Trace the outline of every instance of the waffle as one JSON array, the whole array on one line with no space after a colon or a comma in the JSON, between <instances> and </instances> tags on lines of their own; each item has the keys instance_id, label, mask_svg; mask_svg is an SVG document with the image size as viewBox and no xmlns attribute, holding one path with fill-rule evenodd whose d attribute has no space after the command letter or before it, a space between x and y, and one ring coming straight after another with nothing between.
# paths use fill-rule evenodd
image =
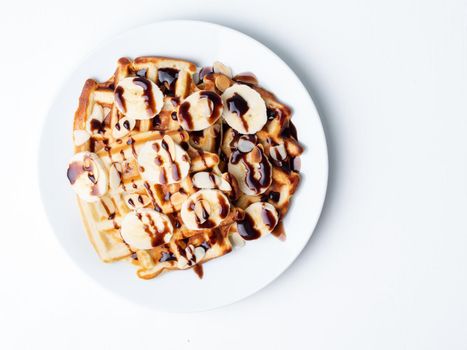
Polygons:
<instances>
[{"instance_id":1,"label":"waffle","mask_svg":"<svg viewBox=\"0 0 467 350\"><path fill-rule=\"evenodd\" d=\"M90 79L85 82L73 123L74 155L68 167L68 179L76 193L84 228L100 259L105 262L128 261L136 266L138 278L150 279L168 271L192 268L202 278L202 263L226 254L250 241L269 234L285 239L282 221L288 210L291 198L299 185L299 157L303 151L291 120L292 111L272 94L259 86L256 77L249 72L233 76L230 68L218 62L212 66L200 68L188 61L159 57L139 57L133 60L120 58L115 73L103 83Z\"/></svg>"}]
</instances>

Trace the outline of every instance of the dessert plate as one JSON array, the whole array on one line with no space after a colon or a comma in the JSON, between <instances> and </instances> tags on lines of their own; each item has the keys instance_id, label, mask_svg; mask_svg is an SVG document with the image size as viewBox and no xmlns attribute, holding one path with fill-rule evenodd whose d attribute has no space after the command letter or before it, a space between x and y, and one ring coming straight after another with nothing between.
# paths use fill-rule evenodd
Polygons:
<instances>
[{"instance_id":1,"label":"dessert plate","mask_svg":"<svg viewBox=\"0 0 467 350\"><path fill-rule=\"evenodd\" d=\"M237 31L211 23L181 20L151 24L131 30L103 44L88 57L79 66L64 83L52 105L45 122L39 152L39 179L42 198L49 220L59 241L77 265L102 286L137 303L165 311L184 312L207 310L229 304L249 296L267 285L280 275L297 257L308 241L317 223L325 198L328 170L327 149L322 125L316 109L306 89L290 68L268 48L251 38ZM103 81L112 75L115 63L119 57L133 57L151 55L184 58L200 65L209 65L219 60L238 72L253 71L265 88L275 93L279 100L285 101L293 110L293 120L298 130L299 140L306 149L301 159L301 184L294 196L292 205L284 221L287 238L285 243L270 235L260 240L249 242L244 247L235 249L221 259L216 259L203 265L205 274L200 280L191 269L161 276L155 280L143 281L136 276L133 267L126 263L106 264L101 262L87 238L81 222L75 197L66 177L66 168L73 151L71 134L73 118L83 84L89 76Z\"/></svg>"}]
</instances>

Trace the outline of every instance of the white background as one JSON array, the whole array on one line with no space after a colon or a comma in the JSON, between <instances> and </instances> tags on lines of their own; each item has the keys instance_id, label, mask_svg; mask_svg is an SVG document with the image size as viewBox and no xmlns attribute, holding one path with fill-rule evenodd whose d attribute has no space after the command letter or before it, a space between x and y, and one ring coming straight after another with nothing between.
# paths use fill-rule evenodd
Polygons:
<instances>
[{"instance_id":1,"label":"white background","mask_svg":"<svg viewBox=\"0 0 467 350\"><path fill-rule=\"evenodd\" d=\"M153 349L467 349L467 3L463 1L337 1L172 0L158 1L83 1L31 1L2 3L0 14L1 59L2 75L0 88L3 154L0 177L2 189L0 276L0 349L115 349L147 347ZM37 149L42 123L59 85L79 61L100 42L129 28L159 20L176 18L209 20L238 29L268 45L294 69L312 94L326 129L331 163L328 197L320 223L304 252L286 273L264 290L242 302L210 312L190 314L166 314L136 306L97 286L75 266L58 244L41 208L37 183Z\"/></svg>"}]
</instances>

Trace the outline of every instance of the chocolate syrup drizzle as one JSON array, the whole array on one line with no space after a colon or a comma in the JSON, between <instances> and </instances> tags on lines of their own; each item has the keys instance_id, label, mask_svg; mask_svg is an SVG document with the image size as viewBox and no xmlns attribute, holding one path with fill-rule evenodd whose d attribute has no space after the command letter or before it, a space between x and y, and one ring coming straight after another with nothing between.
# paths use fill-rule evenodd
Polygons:
<instances>
[{"instance_id":1,"label":"chocolate syrup drizzle","mask_svg":"<svg viewBox=\"0 0 467 350\"><path fill-rule=\"evenodd\" d=\"M164 95L171 96L175 96L176 83L179 76L179 70L172 68L159 68L157 74L157 84L160 88Z\"/></svg>"}]
</instances>

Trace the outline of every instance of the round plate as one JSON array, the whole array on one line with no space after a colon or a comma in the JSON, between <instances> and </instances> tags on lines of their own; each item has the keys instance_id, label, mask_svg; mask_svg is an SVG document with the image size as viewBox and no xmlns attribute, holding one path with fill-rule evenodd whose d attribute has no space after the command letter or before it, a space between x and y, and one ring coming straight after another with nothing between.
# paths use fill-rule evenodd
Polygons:
<instances>
[{"instance_id":1,"label":"round plate","mask_svg":"<svg viewBox=\"0 0 467 350\"><path fill-rule=\"evenodd\" d=\"M290 68L270 50L255 40L237 31L215 24L193 21L171 21L156 23L131 30L105 43L89 56L66 81L52 105L45 123L40 147L39 162L40 185L43 202L49 219L58 239L75 262L101 285L110 290L143 305L169 311L185 312L210 309L229 304L249 296L267 285L281 274L296 258L309 240L321 212L326 192L328 169L327 151L324 133L318 113L306 89ZM209 65L218 60L231 67L235 73L250 71L257 75L260 85L273 92L282 101L291 107L300 142L304 145L306 150L302 158L302 180L284 224L288 238L284 243L271 235L256 241L247 242L245 247L235 249L229 254L204 264L204 278L200 280L192 270L170 272L150 281L140 280L135 273L135 267L127 263L106 264L101 262L87 238L82 225L74 194L66 178L67 163L72 154L72 123L79 96L85 80L90 77L103 81L113 74L117 59L124 56L132 58L146 55L164 56L187 59L200 65Z\"/></svg>"}]
</instances>

